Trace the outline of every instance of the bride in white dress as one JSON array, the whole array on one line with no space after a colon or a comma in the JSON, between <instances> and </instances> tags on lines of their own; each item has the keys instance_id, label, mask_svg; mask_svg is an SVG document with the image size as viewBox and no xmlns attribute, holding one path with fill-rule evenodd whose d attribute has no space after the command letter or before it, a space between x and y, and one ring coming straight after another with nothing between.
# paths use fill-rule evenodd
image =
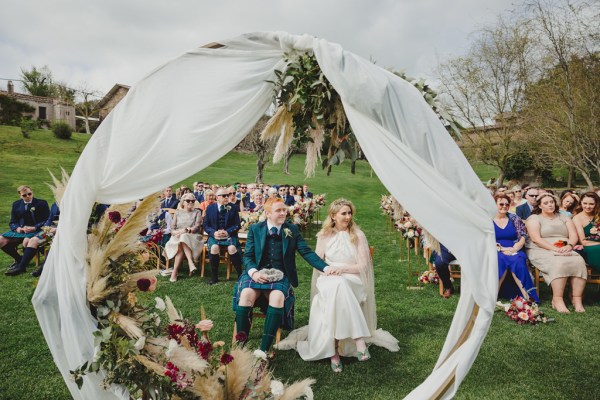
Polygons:
<instances>
[{"instance_id":1,"label":"bride in white dress","mask_svg":"<svg viewBox=\"0 0 600 400\"><path fill-rule=\"evenodd\" d=\"M368 344L373 344L384 347L391 351L399 351L398 342L389 332L377 329L376 310L373 280L373 267L368 245L365 235L353 222L352 218L355 213L355 208L352 202L340 198L330 204L328 216L317 236L316 253L328 263L327 273L313 272L309 325L292 331L288 337L278 345L279 350L295 348L304 360L309 361L331 358L331 369L335 372L341 372L343 367L339 356L356 356L360 362L370 359Z\"/></svg>"}]
</instances>

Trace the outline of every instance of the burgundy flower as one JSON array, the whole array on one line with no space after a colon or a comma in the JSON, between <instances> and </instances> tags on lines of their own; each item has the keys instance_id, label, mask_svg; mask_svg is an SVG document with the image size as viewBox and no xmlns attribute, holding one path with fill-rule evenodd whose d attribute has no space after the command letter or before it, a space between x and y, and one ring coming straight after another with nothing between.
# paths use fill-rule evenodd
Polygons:
<instances>
[{"instance_id":1,"label":"burgundy flower","mask_svg":"<svg viewBox=\"0 0 600 400\"><path fill-rule=\"evenodd\" d=\"M206 360L208 359L211 352L212 352L213 348L212 344L208 341L199 341L198 344L198 351L202 358Z\"/></svg>"},{"instance_id":2,"label":"burgundy flower","mask_svg":"<svg viewBox=\"0 0 600 400\"><path fill-rule=\"evenodd\" d=\"M220 360L221 364L226 365L230 363L234 360L234 358L231 354L225 353L221 356Z\"/></svg>"},{"instance_id":3,"label":"burgundy flower","mask_svg":"<svg viewBox=\"0 0 600 400\"><path fill-rule=\"evenodd\" d=\"M248 337L246 333L247 332L241 331L236 334L235 339L237 342L244 343L248 340Z\"/></svg>"},{"instance_id":4,"label":"burgundy flower","mask_svg":"<svg viewBox=\"0 0 600 400\"><path fill-rule=\"evenodd\" d=\"M144 292L148 291L152 292L156 289L157 279L154 277L150 278L146 278L138 279L137 282L137 286L139 290Z\"/></svg>"},{"instance_id":5,"label":"burgundy flower","mask_svg":"<svg viewBox=\"0 0 600 400\"><path fill-rule=\"evenodd\" d=\"M109 212L108 217L111 222L115 223L115 224L120 222L121 220L121 214L117 211L111 211L113 212Z\"/></svg>"}]
</instances>

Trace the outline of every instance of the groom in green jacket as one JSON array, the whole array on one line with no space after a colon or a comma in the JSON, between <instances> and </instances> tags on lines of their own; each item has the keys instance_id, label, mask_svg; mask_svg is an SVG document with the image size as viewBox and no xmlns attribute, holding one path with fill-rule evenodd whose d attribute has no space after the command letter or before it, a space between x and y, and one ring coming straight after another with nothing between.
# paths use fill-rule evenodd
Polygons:
<instances>
[{"instance_id":1,"label":"groom in green jacket","mask_svg":"<svg viewBox=\"0 0 600 400\"><path fill-rule=\"evenodd\" d=\"M280 326L289 329L293 328L293 318L294 296L292 287L297 287L298 281L295 259L296 250L313 267L321 271L325 272L327 265L305 242L297 226L285 222L287 215L287 207L281 198L268 199L264 206L267 221L250 226L243 259L245 270L238 282L234 296L234 309L236 313L236 326L238 334L242 332L247 336L251 323L252 309L255 305L268 304L262 340L260 349L266 352L270 349L275 335Z\"/></svg>"}]
</instances>

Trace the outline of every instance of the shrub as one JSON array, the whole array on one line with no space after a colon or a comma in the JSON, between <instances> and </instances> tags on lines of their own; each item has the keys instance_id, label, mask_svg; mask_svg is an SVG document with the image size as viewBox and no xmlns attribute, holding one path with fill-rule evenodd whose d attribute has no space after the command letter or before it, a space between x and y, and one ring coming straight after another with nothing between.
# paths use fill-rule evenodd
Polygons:
<instances>
[{"instance_id":1,"label":"shrub","mask_svg":"<svg viewBox=\"0 0 600 400\"><path fill-rule=\"evenodd\" d=\"M29 118L22 118L20 124L21 131L24 138L29 138L29 133L39 128L39 124L37 120L33 120Z\"/></svg>"},{"instance_id":2,"label":"shrub","mask_svg":"<svg viewBox=\"0 0 600 400\"><path fill-rule=\"evenodd\" d=\"M64 122L55 122L52 126L52 130L56 138L67 140L70 139L73 131L72 130L71 126Z\"/></svg>"}]
</instances>

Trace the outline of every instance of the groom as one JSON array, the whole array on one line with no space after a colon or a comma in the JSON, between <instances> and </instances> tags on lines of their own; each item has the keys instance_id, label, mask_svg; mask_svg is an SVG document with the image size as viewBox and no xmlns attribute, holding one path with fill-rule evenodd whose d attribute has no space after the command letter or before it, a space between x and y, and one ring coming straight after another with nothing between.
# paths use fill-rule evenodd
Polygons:
<instances>
[{"instance_id":1,"label":"groom","mask_svg":"<svg viewBox=\"0 0 600 400\"><path fill-rule=\"evenodd\" d=\"M285 222L287 215L287 207L281 198L270 198L265 203L264 207L267 220L251 226L249 230L243 261L246 270L239 280L234 301L238 300L236 310L236 324L237 332L244 332L247 336L251 323L252 309L256 301L268 301L264 330L260 349L265 352L269 350L272 344L275 333L286 319L290 326L293 313L293 291L290 285L297 288L298 280L295 259L296 250L311 266L323 272L328 265L311 250L302 237L297 226ZM283 278L274 282L269 282L269 276L263 272L268 269L275 269L283 272Z\"/></svg>"}]
</instances>

